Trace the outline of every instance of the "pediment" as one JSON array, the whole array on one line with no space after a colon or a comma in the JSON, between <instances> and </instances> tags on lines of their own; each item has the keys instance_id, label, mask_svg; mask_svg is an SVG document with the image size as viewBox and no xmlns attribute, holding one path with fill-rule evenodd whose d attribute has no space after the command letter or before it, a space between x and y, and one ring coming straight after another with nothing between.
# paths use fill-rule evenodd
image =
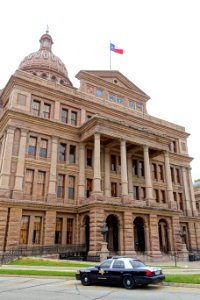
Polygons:
<instances>
[{"instance_id":1,"label":"pediment","mask_svg":"<svg viewBox=\"0 0 200 300\"><path fill-rule=\"evenodd\" d=\"M108 71L104 70L81 70L76 76L76 78L81 79L85 76L83 75L89 75L89 78L91 75L91 79L96 77L96 79L100 78L105 81L107 82L123 88L131 91L141 95L146 98L148 99L151 98L138 87L126 77L121 73L119 71L109 70Z\"/></svg>"}]
</instances>

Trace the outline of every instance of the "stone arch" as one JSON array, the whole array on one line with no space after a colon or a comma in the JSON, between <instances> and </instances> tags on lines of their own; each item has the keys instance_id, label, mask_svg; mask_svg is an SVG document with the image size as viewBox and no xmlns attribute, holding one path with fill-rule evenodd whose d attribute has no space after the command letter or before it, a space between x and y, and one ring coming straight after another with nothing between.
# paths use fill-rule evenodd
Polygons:
<instances>
[{"instance_id":1,"label":"stone arch","mask_svg":"<svg viewBox=\"0 0 200 300\"><path fill-rule=\"evenodd\" d=\"M111 253L113 252L115 253L119 251L119 219L116 215L112 214L109 214L106 219L106 223L108 227L107 241L108 245L108 249Z\"/></svg>"},{"instance_id":2,"label":"stone arch","mask_svg":"<svg viewBox=\"0 0 200 300\"><path fill-rule=\"evenodd\" d=\"M160 251L164 253L168 253L170 249L169 248L169 236L168 223L166 219L162 218L161 218L158 223L159 242L160 250Z\"/></svg>"},{"instance_id":3,"label":"stone arch","mask_svg":"<svg viewBox=\"0 0 200 300\"><path fill-rule=\"evenodd\" d=\"M145 250L145 234L144 229L145 221L142 217L138 216L134 219L133 223L134 227L134 235L135 251L138 252L144 252Z\"/></svg>"}]
</instances>

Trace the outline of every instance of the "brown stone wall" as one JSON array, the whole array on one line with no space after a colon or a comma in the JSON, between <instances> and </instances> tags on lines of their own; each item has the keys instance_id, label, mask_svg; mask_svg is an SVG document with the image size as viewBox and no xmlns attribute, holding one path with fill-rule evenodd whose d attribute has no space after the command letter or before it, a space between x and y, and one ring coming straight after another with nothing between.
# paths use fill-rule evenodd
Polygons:
<instances>
[{"instance_id":1,"label":"brown stone wall","mask_svg":"<svg viewBox=\"0 0 200 300\"><path fill-rule=\"evenodd\" d=\"M182 243L180 235L180 228L179 217L177 216L172 216L172 236L174 248L174 251L182 251Z\"/></svg>"},{"instance_id":2,"label":"brown stone wall","mask_svg":"<svg viewBox=\"0 0 200 300\"><path fill-rule=\"evenodd\" d=\"M190 242L190 247L194 249L197 249L197 241L196 237L195 224L193 222L189 222L188 225L189 236Z\"/></svg>"},{"instance_id":3,"label":"brown stone wall","mask_svg":"<svg viewBox=\"0 0 200 300\"><path fill-rule=\"evenodd\" d=\"M125 211L124 214L124 228L123 232L124 236L124 251L127 255L134 251L134 244L133 246L134 239L133 234L134 236L133 229L133 217L132 212L128 211Z\"/></svg>"},{"instance_id":4,"label":"brown stone wall","mask_svg":"<svg viewBox=\"0 0 200 300\"><path fill-rule=\"evenodd\" d=\"M193 225L195 225L195 229L197 230L195 230L196 234L197 245L197 249L200 249L200 222L197 222Z\"/></svg>"},{"instance_id":5,"label":"brown stone wall","mask_svg":"<svg viewBox=\"0 0 200 300\"><path fill-rule=\"evenodd\" d=\"M96 255L101 249L101 242L103 241L103 237L101 233L101 231L105 217L104 214L104 210L97 207L98 208L94 208L90 209L90 239L89 254L92 255Z\"/></svg>"},{"instance_id":6,"label":"brown stone wall","mask_svg":"<svg viewBox=\"0 0 200 300\"><path fill-rule=\"evenodd\" d=\"M44 243L43 241L44 246L47 246L54 245L55 238L55 234L56 218L56 211L47 211L45 216L44 225Z\"/></svg>"},{"instance_id":7,"label":"brown stone wall","mask_svg":"<svg viewBox=\"0 0 200 300\"><path fill-rule=\"evenodd\" d=\"M7 237L5 237L7 229L7 220L8 212L8 208L6 208L2 207L1 209L0 207L0 252L4 250L5 244L5 238Z\"/></svg>"},{"instance_id":8,"label":"brown stone wall","mask_svg":"<svg viewBox=\"0 0 200 300\"><path fill-rule=\"evenodd\" d=\"M22 209L20 208L11 208L10 211L8 227L7 236L6 246L6 250L10 250L11 249L16 248L19 246L20 232L21 225Z\"/></svg>"},{"instance_id":9,"label":"brown stone wall","mask_svg":"<svg viewBox=\"0 0 200 300\"><path fill-rule=\"evenodd\" d=\"M150 214L149 218L150 224L150 237L151 253L153 256L156 255L160 255L159 240L158 226L158 222L157 215Z\"/></svg>"}]
</instances>

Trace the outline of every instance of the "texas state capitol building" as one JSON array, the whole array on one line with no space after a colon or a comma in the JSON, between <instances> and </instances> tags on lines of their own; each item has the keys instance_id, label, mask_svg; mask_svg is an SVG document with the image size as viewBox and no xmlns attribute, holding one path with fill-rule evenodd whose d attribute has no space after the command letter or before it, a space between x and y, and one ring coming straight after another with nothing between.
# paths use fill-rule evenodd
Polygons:
<instances>
[{"instance_id":1,"label":"texas state capitol building","mask_svg":"<svg viewBox=\"0 0 200 300\"><path fill-rule=\"evenodd\" d=\"M135 255L143 253L156 257L191 248L196 249L200 247L200 221L196 207L191 177L190 164L192 158L188 156L187 139L189 135L183 127L149 115L146 106L149 96L118 71L81 71L75 76L80 82L80 88L75 88L70 81L65 65L52 51L53 40L48 32L41 37L39 50L25 57L0 94L0 142L1 146L0 157L0 252L24 246L86 244L89 255L98 255L103 239L102 230L105 221L108 227L107 241L110 254Z\"/></svg>"}]
</instances>

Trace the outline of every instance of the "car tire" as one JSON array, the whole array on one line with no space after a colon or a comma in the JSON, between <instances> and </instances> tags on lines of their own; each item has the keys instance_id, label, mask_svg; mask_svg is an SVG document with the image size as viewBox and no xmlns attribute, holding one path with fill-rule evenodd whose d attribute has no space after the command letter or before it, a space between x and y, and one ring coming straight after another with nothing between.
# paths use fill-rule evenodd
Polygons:
<instances>
[{"instance_id":1,"label":"car tire","mask_svg":"<svg viewBox=\"0 0 200 300\"><path fill-rule=\"evenodd\" d=\"M123 279L123 284L124 288L129 289L133 289L135 286L135 282L132 276L128 275L126 275Z\"/></svg>"},{"instance_id":2,"label":"car tire","mask_svg":"<svg viewBox=\"0 0 200 300\"><path fill-rule=\"evenodd\" d=\"M83 274L81 278L82 285L87 286L91 285L91 281L89 275L90 274Z\"/></svg>"}]
</instances>

